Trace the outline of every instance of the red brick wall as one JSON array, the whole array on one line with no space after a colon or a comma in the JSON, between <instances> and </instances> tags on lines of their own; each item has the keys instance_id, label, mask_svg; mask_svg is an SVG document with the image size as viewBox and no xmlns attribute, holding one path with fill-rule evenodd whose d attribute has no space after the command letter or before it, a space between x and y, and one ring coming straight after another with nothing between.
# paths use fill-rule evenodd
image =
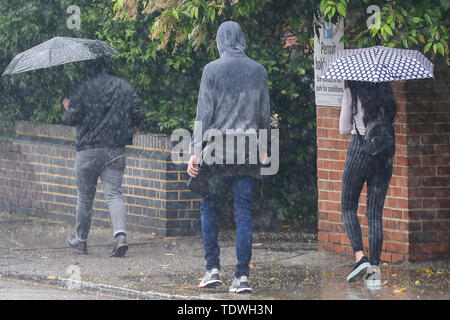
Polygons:
<instances>
[{"instance_id":1,"label":"red brick wall","mask_svg":"<svg viewBox=\"0 0 450 320\"><path fill-rule=\"evenodd\" d=\"M424 260L450 256L450 121L449 72L448 66L438 66L435 71L436 79L432 80L406 82L395 84L398 105L406 111L406 130L408 142L408 190L409 248L410 260Z\"/></svg>"},{"instance_id":2,"label":"red brick wall","mask_svg":"<svg viewBox=\"0 0 450 320\"><path fill-rule=\"evenodd\" d=\"M450 111L448 66L438 66L435 71L435 79L393 83L398 109L398 116L395 123L396 137L396 153L392 178L385 203L383 214L384 240L381 260L391 262L397 262L405 260L421 260L450 257ZM338 131L340 107L317 106L318 188L319 193L318 202L319 217L318 228L319 249L353 256L352 248L346 235L341 212L341 182L350 136L341 136ZM361 223L364 247L368 250L368 237L367 220L365 216L366 202L366 187L364 187L360 200L358 214Z\"/></svg>"}]
</instances>

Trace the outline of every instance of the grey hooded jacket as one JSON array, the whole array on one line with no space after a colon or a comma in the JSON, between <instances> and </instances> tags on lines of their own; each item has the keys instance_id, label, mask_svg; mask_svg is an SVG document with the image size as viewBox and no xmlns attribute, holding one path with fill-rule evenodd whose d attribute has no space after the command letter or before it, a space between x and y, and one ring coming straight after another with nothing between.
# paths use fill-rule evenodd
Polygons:
<instances>
[{"instance_id":1,"label":"grey hooded jacket","mask_svg":"<svg viewBox=\"0 0 450 320\"><path fill-rule=\"evenodd\" d=\"M202 138L208 129L218 129L225 137L227 129L246 131L253 128L257 133L259 129L267 129L269 135L271 118L268 79L266 69L261 65L245 55L246 38L239 24L235 22L229 21L224 23L219 27L216 39L220 58L206 65L203 71L199 92L196 121L194 132L194 138L191 143L191 154L201 154L202 144L197 141Z\"/></svg>"}]
</instances>

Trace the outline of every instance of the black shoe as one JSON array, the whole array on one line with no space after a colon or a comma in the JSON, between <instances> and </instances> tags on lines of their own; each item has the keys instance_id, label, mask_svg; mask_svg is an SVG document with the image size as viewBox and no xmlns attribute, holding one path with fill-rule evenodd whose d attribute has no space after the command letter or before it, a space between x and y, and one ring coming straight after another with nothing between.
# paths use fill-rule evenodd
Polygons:
<instances>
[{"instance_id":1,"label":"black shoe","mask_svg":"<svg viewBox=\"0 0 450 320\"><path fill-rule=\"evenodd\" d=\"M366 273L367 269L371 266L366 256L363 256L355 265L351 272L349 274L346 278L348 282L355 282L359 281L363 278Z\"/></svg>"},{"instance_id":2,"label":"black shoe","mask_svg":"<svg viewBox=\"0 0 450 320\"><path fill-rule=\"evenodd\" d=\"M87 254L87 241L79 241L76 237L69 235L66 239L66 244L70 247L84 254Z\"/></svg>"},{"instance_id":3,"label":"black shoe","mask_svg":"<svg viewBox=\"0 0 450 320\"><path fill-rule=\"evenodd\" d=\"M110 257L123 257L127 251L128 249L128 245L125 237L121 237L118 239L113 241L112 247L113 246L112 250L110 254Z\"/></svg>"}]
</instances>

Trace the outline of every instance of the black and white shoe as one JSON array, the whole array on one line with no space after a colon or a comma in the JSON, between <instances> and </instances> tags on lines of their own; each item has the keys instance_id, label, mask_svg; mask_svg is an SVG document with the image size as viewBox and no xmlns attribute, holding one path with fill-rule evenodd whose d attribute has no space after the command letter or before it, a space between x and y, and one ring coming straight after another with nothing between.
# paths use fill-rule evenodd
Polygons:
<instances>
[{"instance_id":1,"label":"black and white shoe","mask_svg":"<svg viewBox=\"0 0 450 320\"><path fill-rule=\"evenodd\" d=\"M214 288L218 286L222 285L219 274L219 270L217 268L213 268L213 269L207 271L204 277L200 283L198 287L201 288Z\"/></svg>"},{"instance_id":2,"label":"black and white shoe","mask_svg":"<svg viewBox=\"0 0 450 320\"><path fill-rule=\"evenodd\" d=\"M362 280L367 271L367 269L371 266L369 261L366 256L363 256L355 265L351 272L349 274L346 279L349 282L356 282Z\"/></svg>"},{"instance_id":3,"label":"black and white shoe","mask_svg":"<svg viewBox=\"0 0 450 320\"><path fill-rule=\"evenodd\" d=\"M234 280L229 288L229 292L231 293L244 294L249 294L253 291L252 290L249 285L248 278L248 277L244 275L238 278L235 277Z\"/></svg>"},{"instance_id":4,"label":"black and white shoe","mask_svg":"<svg viewBox=\"0 0 450 320\"><path fill-rule=\"evenodd\" d=\"M110 253L110 257L124 257L128 249L128 245L125 237L121 237L118 239L113 241L112 245L112 249Z\"/></svg>"},{"instance_id":5,"label":"black and white shoe","mask_svg":"<svg viewBox=\"0 0 450 320\"><path fill-rule=\"evenodd\" d=\"M368 273L364 279L364 283L367 288L372 289L379 289L381 286L381 272L379 266L375 265L373 265L368 269Z\"/></svg>"}]
</instances>

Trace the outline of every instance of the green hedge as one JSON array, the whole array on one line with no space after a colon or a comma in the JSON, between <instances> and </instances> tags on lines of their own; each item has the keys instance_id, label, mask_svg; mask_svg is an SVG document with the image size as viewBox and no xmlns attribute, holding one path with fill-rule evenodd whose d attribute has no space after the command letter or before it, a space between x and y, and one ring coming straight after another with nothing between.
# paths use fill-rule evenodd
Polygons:
<instances>
[{"instance_id":1,"label":"green hedge","mask_svg":"<svg viewBox=\"0 0 450 320\"><path fill-rule=\"evenodd\" d=\"M283 220L316 220L317 213L315 110L313 84L313 55L311 39L313 35L313 14L319 10L319 1L310 0L300 1L282 0L272 1L244 0L231 2L219 13L219 6L211 19L212 12L205 5L215 1L197 0L189 1L205 7L205 11L200 10L196 19L195 9L192 17L180 14L176 31L167 41L165 48L158 47L165 41L164 35L153 40L149 38L155 22L165 9L160 9L150 13L142 13L142 0L133 19L115 19L114 3L109 0L86 1L67 0L53 1L33 0L29 1L1 1L0 12L0 69L4 70L14 55L55 36L68 36L101 39L122 53L114 58L115 74L132 84L144 103L147 111L147 120L143 132L168 133L177 128L192 128L195 116L198 90L203 66L219 56L214 44L215 31L223 21L233 19L241 24L248 38L247 54L265 66L269 74L272 111L280 132L280 170L278 175L266 179L264 183L264 200L258 195L257 210L267 215L274 215ZM76 63L44 70L39 70L2 79L0 87L0 120L5 125L16 119L59 124L62 120L61 100L67 95L80 76L80 68ZM81 9L81 30L69 30L66 25L68 5L77 4ZM205 15L209 15L208 23L202 26L203 38L177 40L176 36L185 33ZM166 1L174 6L183 1Z\"/></svg>"}]
</instances>

